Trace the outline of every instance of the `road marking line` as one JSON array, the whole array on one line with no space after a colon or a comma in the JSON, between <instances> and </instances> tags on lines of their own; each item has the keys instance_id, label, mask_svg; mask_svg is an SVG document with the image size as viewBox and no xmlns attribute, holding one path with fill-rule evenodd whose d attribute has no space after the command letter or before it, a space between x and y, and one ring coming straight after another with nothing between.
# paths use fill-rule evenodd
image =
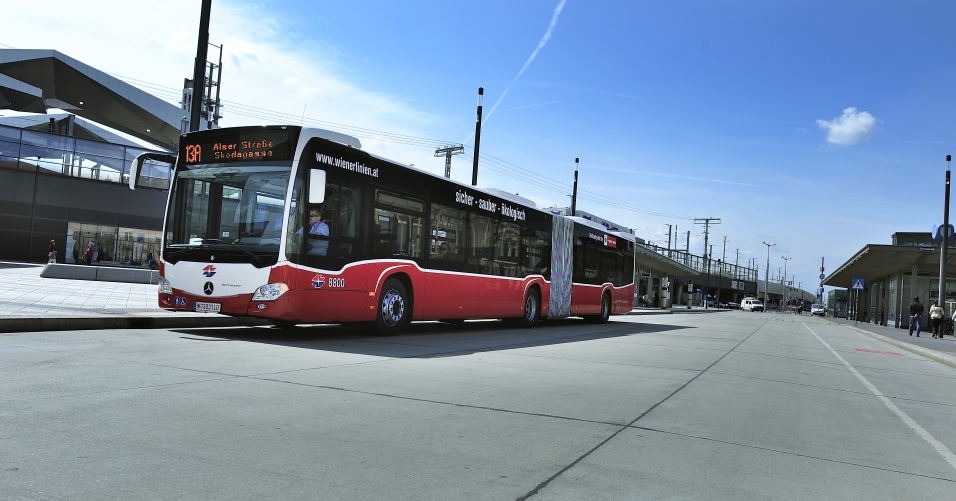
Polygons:
<instances>
[{"instance_id":1,"label":"road marking line","mask_svg":"<svg viewBox=\"0 0 956 501\"><path fill-rule=\"evenodd\" d=\"M887 398L874 386L807 325L803 324L820 342L830 350L832 354L838 358L849 370L859 380L909 427L914 431L925 441L936 450L949 465L956 469L956 455L917 423L891 401Z\"/></svg>"}]
</instances>

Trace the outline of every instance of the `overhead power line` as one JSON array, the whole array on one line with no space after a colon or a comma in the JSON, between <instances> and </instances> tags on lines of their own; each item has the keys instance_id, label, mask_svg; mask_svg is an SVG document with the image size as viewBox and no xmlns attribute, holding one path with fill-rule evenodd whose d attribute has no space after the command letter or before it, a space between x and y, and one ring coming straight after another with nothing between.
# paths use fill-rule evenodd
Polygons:
<instances>
[{"instance_id":1,"label":"overhead power line","mask_svg":"<svg viewBox=\"0 0 956 501\"><path fill-rule=\"evenodd\" d=\"M230 101L223 100L224 106L233 114L278 123L298 123L332 129L366 139L424 147L437 150L455 143L448 141L382 131L322 120L306 118L296 115ZM479 159L481 166L497 173L564 196L569 196L571 188L570 182L565 182L540 174L484 152L480 152ZM580 189L578 198L594 204L626 211L666 218L692 220L692 216L641 206L613 198L588 190ZM175 102L182 97L181 89L164 86L121 75L110 73L114 77L127 80ZM474 151L471 146L464 146L465 152L473 155Z\"/></svg>"}]
</instances>

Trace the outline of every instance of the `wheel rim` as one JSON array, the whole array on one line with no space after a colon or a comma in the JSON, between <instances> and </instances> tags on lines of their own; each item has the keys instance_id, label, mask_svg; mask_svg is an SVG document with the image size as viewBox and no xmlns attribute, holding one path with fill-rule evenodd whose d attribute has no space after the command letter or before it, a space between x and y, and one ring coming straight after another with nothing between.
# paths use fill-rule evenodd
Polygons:
<instances>
[{"instance_id":1,"label":"wheel rim","mask_svg":"<svg viewBox=\"0 0 956 501\"><path fill-rule=\"evenodd\" d=\"M536 318L537 312L537 304L533 296L529 294L526 299L525 310L525 317L527 321L532 321Z\"/></svg>"},{"instance_id":2,"label":"wheel rim","mask_svg":"<svg viewBox=\"0 0 956 501\"><path fill-rule=\"evenodd\" d=\"M394 326L400 323L404 317L404 308L405 310L404 300L398 292L393 289L384 294L382 300L382 317L384 322L389 326Z\"/></svg>"},{"instance_id":3,"label":"wheel rim","mask_svg":"<svg viewBox=\"0 0 956 501\"><path fill-rule=\"evenodd\" d=\"M609 299L605 296L602 301L602 317L606 318L609 317Z\"/></svg>"}]
</instances>

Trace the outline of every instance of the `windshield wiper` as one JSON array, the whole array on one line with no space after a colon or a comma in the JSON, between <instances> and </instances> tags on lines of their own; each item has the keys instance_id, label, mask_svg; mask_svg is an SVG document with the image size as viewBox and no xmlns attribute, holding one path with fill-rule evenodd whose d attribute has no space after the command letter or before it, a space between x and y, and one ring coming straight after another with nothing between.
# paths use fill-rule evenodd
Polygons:
<instances>
[{"instance_id":1,"label":"windshield wiper","mask_svg":"<svg viewBox=\"0 0 956 501\"><path fill-rule=\"evenodd\" d=\"M259 264L261 261L261 257L254 253L232 242L226 241L225 242L220 239L207 239L202 241L204 245L208 242L212 243L227 244L239 250L252 258L252 262L255 264Z\"/></svg>"},{"instance_id":2,"label":"windshield wiper","mask_svg":"<svg viewBox=\"0 0 956 501\"><path fill-rule=\"evenodd\" d=\"M194 249L188 248L182 249L184 248L176 249L167 247L164 251L164 255L170 257L187 252Z\"/></svg>"},{"instance_id":3,"label":"windshield wiper","mask_svg":"<svg viewBox=\"0 0 956 501\"><path fill-rule=\"evenodd\" d=\"M262 261L262 257L232 242L226 241L219 239L203 239L202 244L192 247L176 249L167 248L165 252L170 258L180 254L198 251L211 248L210 246L215 244L224 245L229 245L247 255L251 258L254 264L260 264Z\"/></svg>"}]
</instances>

